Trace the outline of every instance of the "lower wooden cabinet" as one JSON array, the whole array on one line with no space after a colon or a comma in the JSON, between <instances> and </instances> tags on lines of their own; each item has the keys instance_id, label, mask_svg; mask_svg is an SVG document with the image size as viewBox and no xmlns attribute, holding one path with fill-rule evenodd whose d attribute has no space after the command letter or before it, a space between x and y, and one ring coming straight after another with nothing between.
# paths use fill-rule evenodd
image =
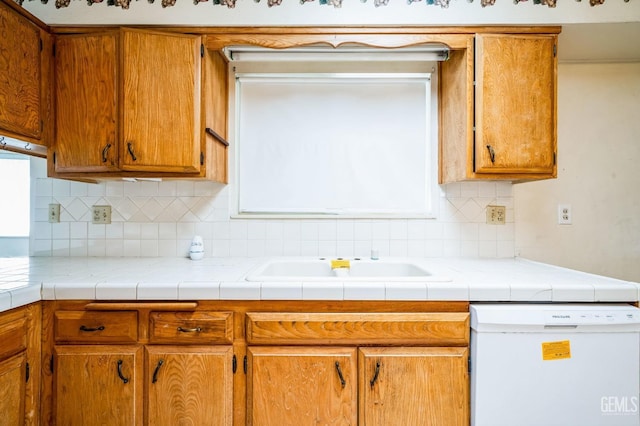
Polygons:
<instances>
[{"instance_id":1,"label":"lower wooden cabinet","mask_svg":"<svg viewBox=\"0 0 640 426\"><path fill-rule=\"evenodd\" d=\"M233 352L231 346L189 347L174 346L170 347L158 346L147 346L146 351L147 391L146 412L147 424L156 426L195 425L223 426L232 424L233 402L231 390L233 386L232 377L232 366Z\"/></svg>"},{"instance_id":2,"label":"lower wooden cabinet","mask_svg":"<svg viewBox=\"0 0 640 426\"><path fill-rule=\"evenodd\" d=\"M355 348L295 347L249 347L248 352L247 389L248 408L247 424L254 426L289 425L357 425L357 357Z\"/></svg>"},{"instance_id":3,"label":"lower wooden cabinet","mask_svg":"<svg viewBox=\"0 0 640 426\"><path fill-rule=\"evenodd\" d=\"M36 425L40 424L40 331L41 311L39 302L0 313L0 424L9 426Z\"/></svg>"},{"instance_id":4,"label":"lower wooden cabinet","mask_svg":"<svg viewBox=\"0 0 640 426\"><path fill-rule=\"evenodd\" d=\"M125 426L146 424L155 426L166 425L232 425L231 375L232 347L206 347L103 345L65 345L54 347L54 425L96 425Z\"/></svg>"},{"instance_id":5,"label":"lower wooden cabinet","mask_svg":"<svg viewBox=\"0 0 640 426\"><path fill-rule=\"evenodd\" d=\"M77 346L57 346L54 351L54 422L58 425L137 425L142 424L143 370L143 354L141 346L112 345L79 345Z\"/></svg>"},{"instance_id":6,"label":"lower wooden cabinet","mask_svg":"<svg viewBox=\"0 0 640 426\"><path fill-rule=\"evenodd\" d=\"M410 425L457 426L469 425L468 359L468 349L461 347L371 347L349 348L312 346L314 347L248 347L247 400L248 424L254 426L283 425L317 425L406 426Z\"/></svg>"},{"instance_id":7,"label":"lower wooden cabinet","mask_svg":"<svg viewBox=\"0 0 640 426\"><path fill-rule=\"evenodd\" d=\"M468 367L469 315L465 312L247 312L246 335L248 344L247 395L248 425L294 424L301 425L419 426L460 426L469 424L469 382Z\"/></svg>"},{"instance_id":8,"label":"lower wooden cabinet","mask_svg":"<svg viewBox=\"0 0 640 426\"><path fill-rule=\"evenodd\" d=\"M406 425L462 426L469 424L469 398L468 349L463 347L375 347L359 349L359 425L375 426Z\"/></svg>"},{"instance_id":9,"label":"lower wooden cabinet","mask_svg":"<svg viewBox=\"0 0 640 426\"><path fill-rule=\"evenodd\" d=\"M45 342L44 359L51 343L50 371L45 371L45 387L50 386L51 396L43 410L43 424L68 426L105 425L113 426L162 425L189 425L230 426L233 422L233 376L232 315L228 312L194 312L195 303L144 304L128 303L80 304L68 301L67 309L55 309L49 302L45 311L45 323L51 322L43 334ZM173 312L167 308L180 309Z\"/></svg>"},{"instance_id":10,"label":"lower wooden cabinet","mask_svg":"<svg viewBox=\"0 0 640 426\"><path fill-rule=\"evenodd\" d=\"M26 380L25 380L27 364L26 357L26 352L22 351L21 353L0 362L0 411L1 413L0 424L5 425L10 425L21 426L25 424L25 396Z\"/></svg>"},{"instance_id":11,"label":"lower wooden cabinet","mask_svg":"<svg viewBox=\"0 0 640 426\"><path fill-rule=\"evenodd\" d=\"M469 424L469 315L467 302L372 302L272 301L126 302L44 301L42 339L43 390L42 425L124 425L289 426L346 425L355 426L460 426ZM25 367L15 351L4 364L0 339L0 390L5 381L17 382ZM13 389L0 402L14 400L20 392ZM21 410L10 403L11 415Z\"/></svg>"}]
</instances>

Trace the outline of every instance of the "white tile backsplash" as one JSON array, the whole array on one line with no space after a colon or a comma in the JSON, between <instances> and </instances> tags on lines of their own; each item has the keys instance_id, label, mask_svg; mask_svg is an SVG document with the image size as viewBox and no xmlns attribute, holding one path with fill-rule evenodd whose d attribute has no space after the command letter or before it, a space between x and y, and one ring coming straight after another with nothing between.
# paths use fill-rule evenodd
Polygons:
<instances>
[{"instance_id":1,"label":"white tile backsplash","mask_svg":"<svg viewBox=\"0 0 640 426\"><path fill-rule=\"evenodd\" d=\"M95 184L61 181L44 177L34 177L36 211L32 218L31 256L114 256L186 257L191 240L195 234L203 237L206 256L222 257L229 256L369 256L373 248L382 256L442 257L460 256L479 257L514 257L514 216L511 184L502 182L466 182L441 186L438 219L231 219L229 213L230 187L210 182L175 181L139 182L112 181ZM507 206L507 225L487 225L485 209L490 203ZM91 205L107 204L112 206L112 225L91 224ZM48 224L46 212L49 203L61 203L61 223ZM38 215L38 207L44 212Z\"/></svg>"}]
</instances>

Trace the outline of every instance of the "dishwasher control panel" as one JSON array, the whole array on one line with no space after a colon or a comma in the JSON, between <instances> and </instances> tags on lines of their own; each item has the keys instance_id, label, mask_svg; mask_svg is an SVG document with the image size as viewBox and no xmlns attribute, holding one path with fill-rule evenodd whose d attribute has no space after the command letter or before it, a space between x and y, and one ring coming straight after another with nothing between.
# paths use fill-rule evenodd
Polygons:
<instances>
[{"instance_id":1,"label":"dishwasher control panel","mask_svg":"<svg viewBox=\"0 0 640 426\"><path fill-rule=\"evenodd\" d=\"M551 325L576 324L574 325L601 324L617 324L640 323L640 311L626 311L618 312L606 311L602 312L582 311L577 311L570 310L566 311L545 311L545 324Z\"/></svg>"},{"instance_id":2,"label":"dishwasher control panel","mask_svg":"<svg viewBox=\"0 0 640 426\"><path fill-rule=\"evenodd\" d=\"M515 304L505 303L503 304L471 304L471 329L498 332L502 330L508 331L518 327L524 327L530 331L537 330L567 328L573 328L579 331L595 331L604 327L619 326L617 330L622 332L640 330L640 308L626 304Z\"/></svg>"}]
</instances>

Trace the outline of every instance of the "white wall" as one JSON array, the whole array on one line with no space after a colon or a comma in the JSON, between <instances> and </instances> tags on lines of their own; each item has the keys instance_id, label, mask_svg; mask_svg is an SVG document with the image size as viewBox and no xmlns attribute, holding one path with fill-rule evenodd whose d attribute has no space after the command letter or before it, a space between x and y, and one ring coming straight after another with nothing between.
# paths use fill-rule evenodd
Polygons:
<instances>
[{"instance_id":1,"label":"white wall","mask_svg":"<svg viewBox=\"0 0 640 426\"><path fill-rule=\"evenodd\" d=\"M558 121L558 179L548 181L514 185L516 236L516 254L528 258L629 280L640 281L640 63L626 64L565 64L559 66ZM573 212L573 225L557 225L557 207L559 203L571 204Z\"/></svg>"}]
</instances>

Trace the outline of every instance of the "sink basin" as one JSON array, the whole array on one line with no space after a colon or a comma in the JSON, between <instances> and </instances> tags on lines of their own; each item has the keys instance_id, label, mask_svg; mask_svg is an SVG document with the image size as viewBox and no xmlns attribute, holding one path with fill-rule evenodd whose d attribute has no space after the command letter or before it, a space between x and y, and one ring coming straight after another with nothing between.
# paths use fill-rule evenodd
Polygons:
<instances>
[{"instance_id":1,"label":"sink basin","mask_svg":"<svg viewBox=\"0 0 640 426\"><path fill-rule=\"evenodd\" d=\"M316 259L276 259L270 260L259 266L244 278L248 281L371 281L451 281L450 278L435 274L426 267L423 262L408 260L378 260L350 259L350 268L331 269L331 259L318 258Z\"/></svg>"}]
</instances>

